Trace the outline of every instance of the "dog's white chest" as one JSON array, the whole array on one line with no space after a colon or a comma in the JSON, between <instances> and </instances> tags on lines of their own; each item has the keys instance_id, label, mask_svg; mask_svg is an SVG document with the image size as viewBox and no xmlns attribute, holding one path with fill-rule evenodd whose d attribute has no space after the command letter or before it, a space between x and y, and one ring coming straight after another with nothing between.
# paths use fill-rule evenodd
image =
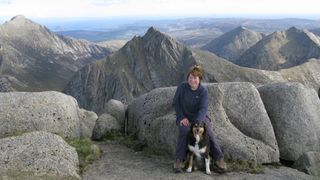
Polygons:
<instances>
[{"instance_id":1,"label":"dog's white chest","mask_svg":"<svg viewBox=\"0 0 320 180\"><path fill-rule=\"evenodd\" d=\"M188 146L190 151L191 151L199 158L201 158L201 154L205 153L206 149L206 147L204 147L200 149L198 143L196 143L195 146L191 146L191 145Z\"/></svg>"},{"instance_id":2,"label":"dog's white chest","mask_svg":"<svg viewBox=\"0 0 320 180\"><path fill-rule=\"evenodd\" d=\"M200 152L198 142L195 146L195 150L196 152Z\"/></svg>"}]
</instances>

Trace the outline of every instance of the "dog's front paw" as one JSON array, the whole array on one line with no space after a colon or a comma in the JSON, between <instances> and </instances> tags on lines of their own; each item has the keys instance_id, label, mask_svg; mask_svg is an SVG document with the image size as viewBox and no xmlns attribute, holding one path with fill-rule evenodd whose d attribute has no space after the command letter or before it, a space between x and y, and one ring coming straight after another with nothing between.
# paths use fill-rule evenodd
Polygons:
<instances>
[{"instance_id":1,"label":"dog's front paw","mask_svg":"<svg viewBox=\"0 0 320 180\"><path fill-rule=\"evenodd\" d=\"M211 171L210 170L206 170L206 174L209 175L211 175Z\"/></svg>"},{"instance_id":2,"label":"dog's front paw","mask_svg":"<svg viewBox=\"0 0 320 180\"><path fill-rule=\"evenodd\" d=\"M192 171L192 167L188 167L190 168L187 168L186 172L191 173Z\"/></svg>"}]
</instances>

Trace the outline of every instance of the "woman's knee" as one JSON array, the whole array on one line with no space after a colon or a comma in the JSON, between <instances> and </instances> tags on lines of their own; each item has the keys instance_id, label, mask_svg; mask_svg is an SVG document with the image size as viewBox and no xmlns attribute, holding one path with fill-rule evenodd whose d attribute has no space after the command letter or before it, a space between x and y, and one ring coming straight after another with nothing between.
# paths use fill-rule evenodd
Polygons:
<instances>
[{"instance_id":1,"label":"woman's knee","mask_svg":"<svg viewBox=\"0 0 320 180\"><path fill-rule=\"evenodd\" d=\"M187 126L179 125L179 135L185 135L189 134L190 130L190 126Z\"/></svg>"},{"instance_id":2,"label":"woman's knee","mask_svg":"<svg viewBox=\"0 0 320 180\"><path fill-rule=\"evenodd\" d=\"M210 138L214 139L214 137L215 139L214 134L211 122L210 121L206 121L205 123L207 134L208 134Z\"/></svg>"}]
</instances>

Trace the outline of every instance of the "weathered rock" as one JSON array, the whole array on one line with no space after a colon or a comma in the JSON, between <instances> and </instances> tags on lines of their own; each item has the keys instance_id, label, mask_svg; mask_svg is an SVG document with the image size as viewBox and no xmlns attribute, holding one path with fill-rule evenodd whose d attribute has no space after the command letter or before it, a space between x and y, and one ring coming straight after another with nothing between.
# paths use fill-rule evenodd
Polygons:
<instances>
[{"instance_id":1,"label":"weathered rock","mask_svg":"<svg viewBox=\"0 0 320 180\"><path fill-rule=\"evenodd\" d=\"M208 84L209 102L209 106L208 113L212 120L214 131L225 153L235 159L250 160L261 163L275 162L279 162L279 153L273 129L258 92L254 86L250 83L221 83L217 84ZM176 88L170 87L168 88L161 88L153 90L149 93L138 98L131 103L128 108L128 128L130 133L137 134L139 140L146 143L150 146L162 149L171 154L174 154L176 138L177 138L177 128L175 124L175 118L174 111L172 107L172 101Z\"/></svg>"},{"instance_id":2,"label":"weathered rock","mask_svg":"<svg viewBox=\"0 0 320 180\"><path fill-rule=\"evenodd\" d=\"M79 111L80 119L80 137L87 138L91 138L96 121L98 118L97 114L91 111L88 111L84 109L80 109Z\"/></svg>"},{"instance_id":3,"label":"weathered rock","mask_svg":"<svg viewBox=\"0 0 320 180\"><path fill-rule=\"evenodd\" d=\"M320 176L320 154L319 150L318 152L313 151L311 152L307 152L303 153L301 157L293 164L293 168L295 168L308 174L315 176Z\"/></svg>"},{"instance_id":4,"label":"weathered rock","mask_svg":"<svg viewBox=\"0 0 320 180\"><path fill-rule=\"evenodd\" d=\"M33 132L31 133L27 133L21 136L0 139L0 179L80 179L78 166L79 164L77 153L74 148L68 145L60 136L45 132Z\"/></svg>"},{"instance_id":5,"label":"weathered rock","mask_svg":"<svg viewBox=\"0 0 320 180\"><path fill-rule=\"evenodd\" d=\"M121 131L121 126L117 120L116 118L109 114L105 113L100 116L99 117L94 127L93 133L92 135L92 139L95 140L101 140L108 132L117 131Z\"/></svg>"},{"instance_id":6,"label":"weathered rock","mask_svg":"<svg viewBox=\"0 0 320 180\"><path fill-rule=\"evenodd\" d=\"M18 92L0 93L0 137L4 137L8 134L19 132L27 132L40 130L55 133L68 137L80 137L80 129L79 108L76 101L73 97L57 92L50 91L46 92L36 92L32 93L22 92Z\"/></svg>"},{"instance_id":7,"label":"weathered rock","mask_svg":"<svg viewBox=\"0 0 320 180\"><path fill-rule=\"evenodd\" d=\"M320 101L315 90L306 88L302 85L298 83L276 83L263 86L259 88L260 94L270 118L273 126L279 147L280 152L280 156L282 159L294 161L298 159L304 152L313 151L320 151Z\"/></svg>"},{"instance_id":8,"label":"weathered rock","mask_svg":"<svg viewBox=\"0 0 320 180\"><path fill-rule=\"evenodd\" d=\"M124 129L125 119L125 115L127 107L126 105L125 105L120 101L113 99L112 99L108 101L105 106L105 112L111 115L116 118L121 126L122 129Z\"/></svg>"}]
</instances>

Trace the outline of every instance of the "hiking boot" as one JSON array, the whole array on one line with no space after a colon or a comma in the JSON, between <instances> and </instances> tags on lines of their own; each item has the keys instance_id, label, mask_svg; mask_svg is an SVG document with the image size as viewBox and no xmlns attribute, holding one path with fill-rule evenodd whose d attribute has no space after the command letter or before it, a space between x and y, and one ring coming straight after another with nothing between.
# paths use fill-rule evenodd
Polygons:
<instances>
[{"instance_id":1,"label":"hiking boot","mask_svg":"<svg viewBox=\"0 0 320 180\"><path fill-rule=\"evenodd\" d=\"M176 162L174 164L174 173L182 173L183 172L181 166L180 160L176 160Z\"/></svg>"},{"instance_id":2,"label":"hiking boot","mask_svg":"<svg viewBox=\"0 0 320 180\"><path fill-rule=\"evenodd\" d=\"M220 170L224 172L227 170L226 163L225 165L224 158L222 158L218 160L215 162L215 164L218 168Z\"/></svg>"}]
</instances>

